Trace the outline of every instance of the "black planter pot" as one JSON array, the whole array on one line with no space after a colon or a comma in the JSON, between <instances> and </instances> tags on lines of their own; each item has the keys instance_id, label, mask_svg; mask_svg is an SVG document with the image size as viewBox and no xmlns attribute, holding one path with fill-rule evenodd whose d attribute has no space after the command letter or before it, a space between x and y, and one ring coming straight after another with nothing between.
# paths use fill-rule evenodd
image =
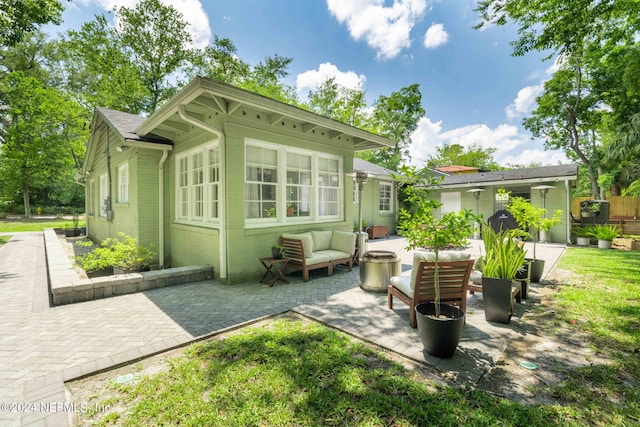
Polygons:
<instances>
[{"instance_id":1,"label":"black planter pot","mask_svg":"<svg viewBox=\"0 0 640 427\"><path fill-rule=\"evenodd\" d=\"M509 323L513 313L513 284L512 280L487 277L483 276L482 280L483 298L485 317L487 321L503 323Z\"/></svg>"},{"instance_id":2,"label":"black planter pot","mask_svg":"<svg viewBox=\"0 0 640 427\"><path fill-rule=\"evenodd\" d=\"M540 281L543 274L545 261L537 259L530 260L530 281L537 283Z\"/></svg>"},{"instance_id":3,"label":"black planter pot","mask_svg":"<svg viewBox=\"0 0 640 427\"><path fill-rule=\"evenodd\" d=\"M271 248L272 252L272 257L275 259L280 259L283 257L280 249L275 247L273 247Z\"/></svg>"},{"instance_id":4,"label":"black planter pot","mask_svg":"<svg viewBox=\"0 0 640 427\"><path fill-rule=\"evenodd\" d=\"M417 324L419 335L423 344L424 351L431 355L442 358L449 358L454 354L459 342L463 329L465 317L465 313L457 307L440 303L440 309L441 315L446 317L435 318L436 307L433 302L424 302L419 304L415 307Z\"/></svg>"},{"instance_id":5,"label":"black planter pot","mask_svg":"<svg viewBox=\"0 0 640 427\"><path fill-rule=\"evenodd\" d=\"M522 267L516 274L516 280L519 280L521 283L521 299L527 299L528 286L530 279L530 267L529 269L531 259L526 258L524 263Z\"/></svg>"}]
</instances>

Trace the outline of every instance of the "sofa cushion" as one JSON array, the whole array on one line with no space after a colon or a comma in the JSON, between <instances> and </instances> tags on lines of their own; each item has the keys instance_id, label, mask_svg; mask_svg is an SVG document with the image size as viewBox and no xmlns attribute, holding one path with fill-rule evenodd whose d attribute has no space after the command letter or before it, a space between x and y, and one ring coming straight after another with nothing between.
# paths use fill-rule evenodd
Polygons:
<instances>
[{"instance_id":1,"label":"sofa cushion","mask_svg":"<svg viewBox=\"0 0 640 427\"><path fill-rule=\"evenodd\" d=\"M399 290L406 295L411 298L413 298L413 288L412 284L413 282L409 276L394 276L390 278L390 283Z\"/></svg>"},{"instance_id":2,"label":"sofa cushion","mask_svg":"<svg viewBox=\"0 0 640 427\"><path fill-rule=\"evenodd\" d=\"M332 260L329 256L319 252L314 252L312 257L306 257L305 260L305 264L308 266L314 265L322 263L328 263Z\"/></svg>"},{"instance_id":3,"label":"sofa cushion","mask_svg":"<svg viewBox=\"0 0 640 427\"><path fill-rule=\"evenodd\" d=\"M329 249L321 252L315 252L314 254L320 253L323 255L330 257L331 261L334 261L342 259L347 259L351 257L351 254L349 254L345 252Z\"/></svg>"},{"instance_id":4,"label":"sofa cushion","mask_svg":"<svg viewBox=\"0 0 640 427\"><path fill-rule=\"evenodd\" d=\"M410 285L412 291L413 291L417 270L420 262L425 261L435 262L436 258L434 252L420 251L416 251L413 255L413 262ZM464 251L440 251L439 253L438 260L442 262L451 261L456 261L470 259L471 254Z\"/></svg>"},{"instance_id":5,"label":"sofa cushion","mask_svg":"<svg viewBox=\"0 0 640 427\"><path fill-rule=\"evenodd\" d=\"M306 259L313 257L313 250L314 250L312 234L309 232L305 233L291 234L292 233L286 234L286 233L282 235L283 238L287 238L300 240L301 239Z\"/></svg>"},{"instance_id":6,"label":"sofa cushion","mask_svg":"<svg viewBox=\"0 0 640 427\"><path fill-rule=\"evenodd\" d=\"M333 250L344 252L352 256L355 252L356 234L352 232L337 231L333 231L330 248Z\"/></svg>"},{"instance_id":7,"label":"sofa cushion","mask_svg":"<svg viewBox=\"0 0 640 427\"><path fill-rule=\"evenodd\" d=\"M318 251L330 249L331 248L332 230L324 230L322 231L311 231L312 237L313 237L314 251Z\"/></svg>"}]
</instances>

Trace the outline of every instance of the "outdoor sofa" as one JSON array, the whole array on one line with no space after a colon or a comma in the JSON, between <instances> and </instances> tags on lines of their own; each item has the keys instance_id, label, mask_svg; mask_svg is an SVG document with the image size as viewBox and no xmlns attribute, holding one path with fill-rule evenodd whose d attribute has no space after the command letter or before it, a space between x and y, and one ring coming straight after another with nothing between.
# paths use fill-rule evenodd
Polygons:
<instances>
[{"instance_id":1,"label":"outdoor sofa","mask_svg":"<svg viewBox=\"0 0 640 427\"><path fill-rule=\"evenodd\" d=\"M303 271L303 281L308 281L310 270L327 267L329 276L333 275L333 267L339 264L346 264L351 272L356 245L356 234L351 232L324 230L293 234L283 234L280 240L281 244L285 249L285 255L288 260L288 267L292 267Z\"/></svg>"}]
</instances>

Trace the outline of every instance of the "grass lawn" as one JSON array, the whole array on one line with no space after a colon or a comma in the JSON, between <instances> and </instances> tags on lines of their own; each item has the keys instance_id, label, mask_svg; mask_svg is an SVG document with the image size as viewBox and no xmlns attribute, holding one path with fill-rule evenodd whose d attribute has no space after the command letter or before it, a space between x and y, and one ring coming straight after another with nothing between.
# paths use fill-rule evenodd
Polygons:
<instances>
[{"instance_id":1,"label":"grass lawn","mask_svg":"<svg viewBox=\"0 0 640 427\"><path fill-rule=\"evenodd\" d=\"M163 368L139 372L131 384L118 384L110 374L105 390L92 395L89 405L109 406L110 411L81 414L81 424L141 426L163 425L210 426L292 426L454 426L463 425L486 426L624 426L640 424L640 355L640 306L638 296L640 281L640 259L637 252L626 251L568 248L558 267L580 273L578 280L559 285L552 305L555 315L541 321L551 337L557 325L567 325L588 336L593 347L606 354L611 363L568 371L563 382L540 390L555 404L526 405L468 387L455 388L430 380L417 369L409 369L388 358L379 350L356 341L345 334L314 322L291 316L242 330L220 339L193 344L181 355L167 359Z\"/></svg>"},{"instance_id":2,"label":"grass lawn","mask_svg":"<svg viewBox=\"0 0 640 427\"><path fill-rule=\"evenodd\" d=\"M12 236L0 236L0 247L6 243Z\"/></svg>"},{"instance_id":3,"label":"grass lawn","mask_svg":"<svg viewBox=\"0 0 640 427\"><path fill-rule=\"evenodd\" d=\"M59 220L41 220L33 219L29 220L25 219L23 220L0 220L0 232L23 232L42 231L46 228L63 228L67 226L72 226L72 221L63 219ZM85 221L80 221L78 226L85 226Z\"/></svg>"}]
</instances>

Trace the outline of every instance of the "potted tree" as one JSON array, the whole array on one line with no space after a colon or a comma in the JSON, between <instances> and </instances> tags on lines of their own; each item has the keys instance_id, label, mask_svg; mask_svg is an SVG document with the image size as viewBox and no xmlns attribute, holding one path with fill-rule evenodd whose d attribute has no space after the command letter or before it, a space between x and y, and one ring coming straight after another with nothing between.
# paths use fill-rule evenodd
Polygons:
<instances>
[{"instance_id":1,"label":"potted tree","mask_svg":"<svg viewBox=\"0 0 640 427\"><path fill-rule=\"evenodd\" d=\"M457 307L440 303L440 294L438 265L441 249L459 249L467 246L469 237L473 234L473 227L476 217L468 210L447 213L438 219L433 212L443 204L429 197L431 186L437 183L437 179L419 174L414 167L403 166L400 171L401 175L394 178L401 180L405 197L409 207L399 209L399 226L408 243L407 250L427 248L433 251L435 256L434 282L435 292L434 302L422 302L415 307L418 331L425 351L438 357L451 357L458 345L465 319L465 313ZM459 259L468 258L468 254L464 254Z\"/></svg>"},{"instance_id":2,"label":"potted tree","mask_svg":"<svg viewBox=\"0 0 640 427\"><path fill-rule=\"evenodd\" d=\"M547 232L553 226L560 222L563 210L556 210L551 218L546 218L547 210L541 207L533 205L527 200L519 196L509 197L509 202L506 208L513 216L523 233L532 239L533 247L533 258L528 259L529 265L530 280L533 282L539 282L542 276L544 269L544 260L537 259L536 254L536 244L538 231L545 228ZM502 188L498 193L509 193Z\"/></svg>"},{"instance_id":3,"label":"potted tree","mask_svg":"<svg viewBox=\"0 0 640 427\"><path fill-rule=\"evenodd\" d=\"M486 252L482 267L482 288L485 316L485 320L504 323L508 323L513 313L513 302L514 294L520 292L519 285L514 285L517 274L522 267L525 260L525 250L510 230L502 230L496 233L491 226L484 225L483 230L483 238Z\"/></svg>"},{"instance_id":4,"label":"potted tree","mask_svg":"<svg viewBox=\"0 0 640 427\"><path fill-rule=\"evenodd\" d=\"M598 248L605 249L611 249L613 239L619 236L621 232L621 228L616 225L602 224L598 224L591 227L589 232L591 236L595 237L598 241Z\"/></svg>"}]
</instances>

